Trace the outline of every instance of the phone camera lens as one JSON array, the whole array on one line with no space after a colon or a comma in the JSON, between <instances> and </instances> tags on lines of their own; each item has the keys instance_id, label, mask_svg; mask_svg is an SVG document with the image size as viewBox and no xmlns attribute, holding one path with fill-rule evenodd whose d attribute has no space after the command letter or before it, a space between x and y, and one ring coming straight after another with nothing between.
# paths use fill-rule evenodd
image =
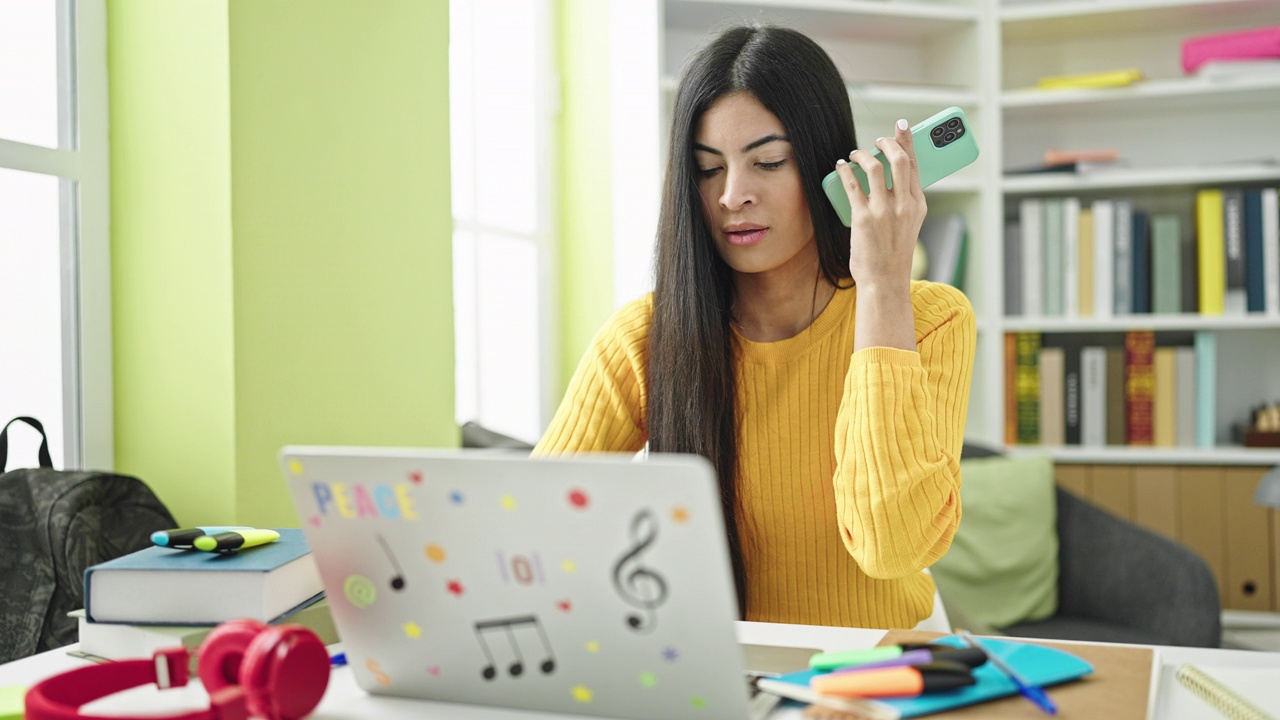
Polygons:
<instances>
[{"instance_id":1,"label":"phone camera lens","mask_svg":"<svg viewBox=\"0 0 1280 720\"><path fill-rule=\"evenodd\" d=\"M931 136L937 138L942 136L945 131L942 126L935 126L931 132Z\"/></svg>"},{"instance_id":2,"label":"phone camera lens","mask_svg":"<svg viewBox=\"0 0 1280 720\"><path fill-rule=\"evenodd\" d=\"M955 130L955 134L957 137L963 134L964 134L965 130L963 126Z\"/></svg>"},{"instance_id":3,"label":"phone camera lens","mask_svg":"<svg viewBox=\"0 0 1280 720\"><path fill-rule=\"evenodd\" d=\"M949 129L954 129L961 126L961 121L957 118L952 118L946 122L946 127Z\"/></svg>"},{"instance_id":4,"label":"phone camera lens","mask_svg":"<svg viewBox=\"0 0 1280 720\"><path fill-rule=\"evenodd\" d=\"M949 143L955 140L958 134L955 132L948 131L944 137L944 142Z\"/></svg>"}]
</instances>

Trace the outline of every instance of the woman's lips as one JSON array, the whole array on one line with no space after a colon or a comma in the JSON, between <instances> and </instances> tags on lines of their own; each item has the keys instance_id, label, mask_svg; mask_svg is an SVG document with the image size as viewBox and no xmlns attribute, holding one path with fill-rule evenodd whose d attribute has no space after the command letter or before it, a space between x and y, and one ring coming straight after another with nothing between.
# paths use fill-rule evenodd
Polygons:
<instances>
[{"instance_id":1,"label":"woman's lips","mask_svg":"<svg viewBox=\"0 0 1280 720\"><path fill-rule=\"evenodd\" d=\"M761 241L767 232L768 228L757 228L748 230L728 232L724 233L729 244L735 246L748 246L753 245Z\"/></svg>"}]
</instances>

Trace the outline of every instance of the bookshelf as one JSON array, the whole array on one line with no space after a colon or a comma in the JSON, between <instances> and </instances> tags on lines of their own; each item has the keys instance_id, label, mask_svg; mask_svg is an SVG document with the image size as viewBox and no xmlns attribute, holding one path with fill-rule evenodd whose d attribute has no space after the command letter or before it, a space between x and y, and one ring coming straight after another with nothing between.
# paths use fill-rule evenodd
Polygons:
<instances>
[{"instance_id":1,"label":"bookshelf","mask_svg":"<svg viewBox=\"0 0 1280 720\"><path fill-rule=\"evenodd\" d=\"M1005 317L1003 236L1006 219L1015 215L1023 197L1078 198L1083 207L1095 200L1122 197L1157 211L1178 213L1190 226L1195 190L1280 184L1280 76L1187 77L1180 68L1180 42L1188 36L1280 24L1280 3L1243 0L811 0L653 0L659 81L654 86L660 132L654 145L634 149L632 158L655 166L650 177L660 178L677 74L685 58L714 29L745 20L773 21L803 30L827 50L848 82L860 146L883 134L899 116L915 122L950 104L966 109L983 153L974 165L926 190L931 213L963 213L970 239L965 289L978 313L979 335L967 436L998 448L1004 446L1004 335L1010 331L1094 335L1113 345L1128 330L1148 329L1163 333L1213 332L1218 338L1218 446L1213 448L1042 447L1010 449L1043 452L1068 463L1263 466L1280 463L1280 451L1236 447L1229 444L1230 423L1241 422L1259 398L1280 398L1280 314L1217 317L1193 314L1092 317ZM1128 162L1124 167L1077 174L1003 175L1002 168L1035 166L1046 148L1115 147ZM1140 67L1146 80L1125 88L1047 92L1033 88L1038 77ZM1233 387L1246 375L1248 390Z\"/></svg>"}]
</instances>

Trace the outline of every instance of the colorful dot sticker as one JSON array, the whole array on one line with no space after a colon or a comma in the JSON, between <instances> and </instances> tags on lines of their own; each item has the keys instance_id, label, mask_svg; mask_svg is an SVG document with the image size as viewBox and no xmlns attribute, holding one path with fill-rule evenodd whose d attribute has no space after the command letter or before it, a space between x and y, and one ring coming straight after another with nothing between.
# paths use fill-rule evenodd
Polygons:
<instances>
[{"instance_id":1,"label":"colorful dot sticker","mask_svg":"<svg viewBox=\"0 0 1280 720\"><path fill-rule=\"evenodd\" d=\"M422 633L421 627L416 623L411 621L404 624L403 627L404 634L411 639L417 639L421 637Z\"/></svg>"},{"instance_id":2,"label":"colorful dot sticker","mask_svg":"<svg viewBox=\"0 0 1280 720\"><path fill-rule=\"evenodd\" d=\"M464 586L458 580L452 580L448 582L447 587L448 592L460 598L465 591Z\"/></svg>"},{"instance_id":3,"label":"colorful dot sticker","mask_svg":"<svg viewBox=\"0 0 1280 720\"><path fill-rule=\"evenodd\" d=\"M568 574L572 574L576 572L577 566L575 562L571 560L564 560L561 564L562 571Z\"/></svg>"},{"instance_id":4,"label":"colorful dot sticker","mask_svg":"<svg viewBox=\"0 0 1280 720\"><path fill-rule=\"evenodd\" d=\"M570 505L578 509L586 509L589 503L588 495L583 491L579 489L574 489L568 493L568 500Z\"/></svg>"},{"instance_id":5,"label":"colorful dot sticker","mask_svg":"<svg viewBox=\"0 0 1280 720\"><path fill-rule=\"evenodd\" d=\"M322 523L321 517L317 515L314 515L309 518L309 523L314 527L320 527Z\"/></svg>"},{"instance_id":6,"label":"colorful dot sticker","mask_svg":"<svg viewBox=\"0 0 1280 720\"><path fill-rule=\"evenodd\" d=\"M557 608L564 612L569 612L571 609L571 602L566 599L557 602L556 604Z\"/></svg>"},{"instance_id":7,"label":"colorful dot sticker","mask_svg":"<svg viewBox=\"0 0 1280 720\"><path fill-rule=\"evenodd\" d=\"M298 476L302 474L304 469L301 463L295 459L291 459L288 464L289 471L294 475Z\"/></svg>"},{"instance_id":8,"label":"colorful dot sticker","mask_svg":"<svg viewBox=\"0 0 1280 720\"><path fill-rule=\"evenodd\" d=\"M426 668L427 673L434 677L439 677L442 669L438 666L430 666Z\"/></svg>"},{"instance_id":9,"label":"colorful dot sticker","mask_svg":"<svg viewBox=\"0 0 1280 720\"><path fill-rule=\"evenodd\" d=\"M584 686L579 685L572 688L572 695L577 702L584 703L590 703L592 700L592 692Z\"/></svg>"},{"instance_id":10,"label":"colorful dot sticker","mask_svg":"<svg viewBox=\"0 0 1280 720\"><path fill-rule=\"evenodd\" d=\"M650 672L642 672L639 677L641 685L646 688L652 688L656 686L657 682L656 676Z\"/></svg>"},{"instance_id":11,"label":"colorful dot sticker","mask_svg":"<svg viewBox=\"0 0 1280 720\"><path fill-rule=\"evenodd\" d=\"M668 662L675 662L679 657L678 651L673 647L668 647L663 650L662 657Z\"/></svg>"},{"instance_id":12,"label":"colorful dot sticker","mask_svg":"<svg viewBox=\"0 0 1280 720\"><path fill-rule=\"evenodd\" d=\"M671 516L674 522L682 524L686 522L689 518L689 513L687 509L681 506L677 506L671 510Z\"/></svg>"},{"instance_id":13,"label":"colorful dot sticker","mask_svg":"<svg viewBox=\"0 0 1280 720\"><path fill-rule=\"evenodd\" d=\"M449 494L449 499L452 504L460 506L465 502L464 495L458 491L454 491Z\"/></svg>"},{"instance_id":14,"label":"colorful dot sticker","mask_svg":"<svg viewBox=\"0 0 1280 720\"><path fill-rule=\"evenodd\" d=\"M436 544L426 545L425 552L426 557L433 562L437 563L441 563L446 559L446 554L443 548Z\"/></svg>"},{"instance_id":15,"label":"colorful dot sticker","mask_svg":"<svg viewBox=\"0 0 1280 720\"><path fill-rule=\"evenodd\" d=\"M600 648L599 642L595 640L589 640L585 645L587 651L591 653L598 653Z\"/></svg>"},{"instance_id":16,"label":"colorful dot sticker","mask_svg":"<svg viewBox=\"0 0 1280 720\"><path fill-rule=\"evenodd\" d=\"M362 609L374 604L377 596L376 585L370 580L362 575L354 574L347 577L344 582L343 589L346 598L355 608Z\"/></svg>"},{"instance_id":17,"label":"colorful dot sticker","mask_svg":"<svg viewBox=\"0 0 1280 720\"><path fill-rule=\"evenodd\" d=\"M420 471L415 471L408 474L408 479L416 485L421 484L423 480L423 473Z\"/></svg>"},{"instance_id":18,"label":"colorful dot sticker","mask_svg":"<svg viewBox=\"0 0 1280 720\"><path fill-rule=\"evenodd\" d=\"M703 697L695 696L690 698L690 704L693 708L697 709L701 709L706 708L707 702Z\"/></svg>"},{"instance_id":19,"label":"colorful dot sticker","mask_svg":"<svg viewBox=\"0 0 1280 720\"><path fill-rule=\"evenodd\" d=\"M517 506L517 502L514 496L508 494L501 496L500 503L504 509L510 511L515 510Z\"/></svg>"}]
</instances>

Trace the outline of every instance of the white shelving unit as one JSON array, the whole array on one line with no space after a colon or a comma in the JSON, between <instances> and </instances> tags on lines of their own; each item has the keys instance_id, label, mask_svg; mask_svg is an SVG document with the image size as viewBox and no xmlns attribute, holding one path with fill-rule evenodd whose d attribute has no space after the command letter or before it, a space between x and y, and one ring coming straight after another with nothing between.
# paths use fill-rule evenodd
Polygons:
<instances>
[{"instance_id":1,"label":"white shelving unit","mask_svg":"<svg viewBox=\"0 0 1280 720\"><path fill-rule=\"evenodd\" d=\"M1081 463L1272 464L1280 462L1280 451L1234 448L1225 443L1228 427L1261 398L1280 398L1280 317L1137 316L1106 319L1004 317L1002 238L1005 218L1025 196L1134 199L1190 209L1195 188L1280 182L1280 77L1188 78L1180 70L1180 42L1188 36L1280 24L1280 3L1269 0L844 0L652 0L656 7L659 114L660 164L664 162L671 99L683 61L710 33L731 24L757 19L804 30L829 52L849 85L860 146L887 132L899 116L915 122L948 105L960 105L969 114L982 154L976 164L926 190L932 213L962 212L966 217L970 241L965 288L978 314L979 339L967 436L990 445L1003 445L1003 335L1011 331L1119 334L1131 329L1183 332L1209 330L1219 334L1219 421L1224 444L1216 449L1048 448L1057 458ZM1045 149L1115 147L1129 162L1125 168L1093 173L1004 176L1001 169L1036 165ZM1032 89L1037 78L1133 67L1143 70L1146 80L1127 88L1049 92Z\"/></svg>"}]
</instances>

